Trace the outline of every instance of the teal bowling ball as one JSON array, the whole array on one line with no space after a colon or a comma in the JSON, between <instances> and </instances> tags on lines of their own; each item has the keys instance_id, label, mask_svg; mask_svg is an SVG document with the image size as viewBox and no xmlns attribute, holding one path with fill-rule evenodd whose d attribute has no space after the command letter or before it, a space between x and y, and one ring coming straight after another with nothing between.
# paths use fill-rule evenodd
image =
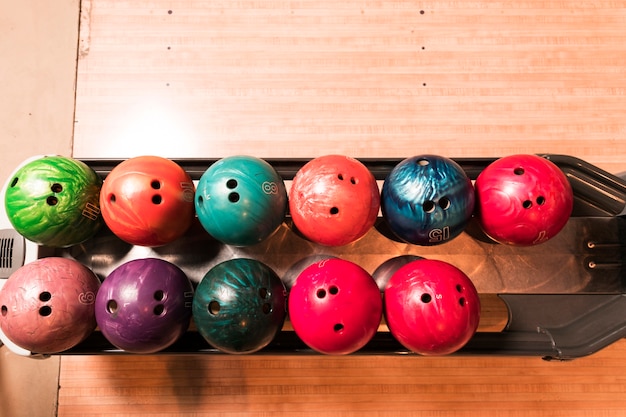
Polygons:
<instances>
[{"instance_id":1,"label":"teal bowling ball","mask_svg":"<svg viewBox=\"0 0 626 417\"><path fill-rule=\"evenodd\" d=\"M199 332L210 345L223 352L233 354L244 354L256 352L268 345L282 328L286 314L286 289L282 281L271 268L257 260L244 258L238 258L222 262L209 270L197 286L194 296L192 309L194 321Z\"/></svg>"},{"instance_id":2,"label":"teal bowling ball","mask_svg":"<svg viewBox=\"0 0 626 417\"><path fill-rule=\"evenodd\" d=\"M209 167L202 175L197 186L195 196L195 206L198 219L206 231L216 239L226 244L241 247L257 244L269 237L283 222L287 207L287 194L283 180L273 167L267 162L259 158L248 156L232 156L221 159Z\"/></svg>"},{"instance_id":3,"label":"teal bowling ball","mask_svg":"<svg viewBox=\"0 0 626 417\"><path fill-rule=\"evenodd\" d=\"M474 188L470 179L459 165L450 158L434 155L421 155L405 159L395 166L384 181L381 194L381 209L383 217L396 237L408 243L426 246L442 244L453 239L462 233L473 216L475 201Z\"/></svg>"},{"instance_id":4,"label":"teal bowling ball","mask_svg":"<svg viewBox=\"0 0 626 417\"><path fill-rule=\"evenodd\" d=\"M5 196L5 206L7 215L15 230L27 239L41 245L53 247L67 247L81 243L93 236L103 224L100 212L99 197L102 184L101 178L88 166L82 162L65 156L46 156L29 162L17 170L9 180Z\"/></svg>"}]
</instances>

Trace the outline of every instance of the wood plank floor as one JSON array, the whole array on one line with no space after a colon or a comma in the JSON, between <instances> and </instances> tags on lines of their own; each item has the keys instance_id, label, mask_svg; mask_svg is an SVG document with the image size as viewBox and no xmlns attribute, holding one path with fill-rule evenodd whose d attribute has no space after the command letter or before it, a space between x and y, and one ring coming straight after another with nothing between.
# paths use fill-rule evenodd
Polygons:
<instances>
[{"instance_id":1,"label":"wood plank floor","mask_svg":"<svg viewBox=\"0 0 626 417\"><path fill-rule=\"evenodd\" d=\"M394 157L433 153L454 157L502 156L514 153L561 153L579 157L611 172L626 171L624 100L626 93L626 1L483 1L253 0L231 1L167 0L82 0L73 155L77 157L126 157L149 153L172 157L216 157L249 152L261 157L311 157L328 153L343 153L356 157ZM544 362L537 358L373 356L70 356L62 357L58 417L182 416L420 416L437 417L488 416L501 417L534 416L601 417L626 415L626 342L620 342L594 355L571 362ZM489 325L502 325L498 318Z\"/></svg>"},{"instance_id":2,"label":"wood plank floor","mask_svg":"<svg viewBox=\"0 0 626 417\"><path fill-rule=\"evenodd\" d=\"M571 362L546 362L536 358L452 357L443 358L371 356L329 357L313 356L246 356L136 356L62 357L59 416L105 417L140 416L197 417L202 416L430 416L492 416L502 417L525 416L623 416L626 409L626 342L620 342L592 356Z\"/></svg>"},{"instance_id":3,"label":"wood plank floor","mask_svg":"<svg viewBox=\"0 0 626 417\"><path fill-rule=\"evenodd\" d=\"M562 153L583 157L612 173L624 169L626 121L623 116L626 56L626 1L482 1L250 0L246 1L84 0L77 82L74 154L79 157L119 157L153 153L169 157L201 155L215 157L251 151L259 157L311 157L331 152L360 157L397 157L429 152L454 157L504 156L513 153Z\"/></svg>"}]
</instances>

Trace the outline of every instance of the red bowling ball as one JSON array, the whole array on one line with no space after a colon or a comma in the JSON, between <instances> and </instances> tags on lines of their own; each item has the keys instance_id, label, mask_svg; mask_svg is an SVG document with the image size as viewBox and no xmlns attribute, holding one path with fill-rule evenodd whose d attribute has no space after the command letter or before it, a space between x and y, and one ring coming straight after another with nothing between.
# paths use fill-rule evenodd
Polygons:
<instances>
[{"instance_id":1,"label":"red bowling ball","mask_svg":"<svg viewBox=\"0 0 626 417\"><path fill-rule=\"evenodd\" d=\"M303 236L312 241L327 246L340 246L354 242L367 233L375 223L380 207L380 199L379 190L374 176L360 161L346 156L336 155L328 155L316 158L305 164L297 173L293 180L289 194L289 208L294 225Z\"/></svg>"},{"instance_id":2,"label":"red bowling ball","mask_svg":"<svg viewBox=\"0 0 626 417\"><path fill-rule=\"evenodd\" d=\"M339 355L353 353L367 344L376 333L382 317L382 299L380 291L371 275L358 265L349 261L336 258L330 258L314 263L301 272L291 290L288 299L288 311L294 330L301 340L314 350L326 354Z\"/></svg>"},{"instance_id":3,"label":"red bowling ball","mask_svg":"<svg viewBox=\"0 0 626 417\"><path fill-rule=\"evenodd\" d=\"M437 260L419 259L402 266L391 276L384 293L384 312L387 324L392 335L405 347L411 351L424 355L443 355L452 353L463 347L477 331L480 315L480 302L477 291L469 277L456 267L446 262Z\"/></svg>"},{"instance_id":4,"label":"red bowling ball","mask_svg":"<svg viewBox=\"0 0 626 417\"><path fill-rule=\"evenodd\" d=\"M100 203L103 217L106 224L119 238L133 245L153 247L162 246L175 240L184 234L191 225L195 214L194 199L195 187L189 175L177 164L170 160L155 156L141 156L126 160L113 168L105 180L100 195Z\"/></svg>"},{"instance_id":5,"label":"red bowling ball","mask_svg":"<svg viewBox=\"0 0 626 417\"><path fill-rule=\"evenodd\" d=\"M567 178L555 164L545 158L534 155L513 155L496 160L485 168L476 179L475 186L477 197L477 217L484 232L495 241L499 243L522 246L531 246L547 241L559 233L566 224L573 209L573 192Z\"/></svg>"},{"instance_id":6,"label":"red bowling ball","mask_svg":"<svg viewBox=\"0 0 626 417\"><path fill-rule=\"evenodd\" d=\"M75 260L57 257L50 257L36 260L21 267L11 275L0 292L0 327L7 338L20 347L35 353L46 354L55 354L74 347L92 333L96 326L94 302L101 282L92 271Z\"/></svg>"}]
</instances>

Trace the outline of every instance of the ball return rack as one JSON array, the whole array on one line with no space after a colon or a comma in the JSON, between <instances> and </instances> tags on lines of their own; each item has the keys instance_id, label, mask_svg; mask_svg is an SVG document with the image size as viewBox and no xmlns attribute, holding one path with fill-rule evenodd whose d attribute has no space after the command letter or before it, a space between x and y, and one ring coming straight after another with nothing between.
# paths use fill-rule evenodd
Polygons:
<instances>
[{"instance_id":1,"label":"ball return rack","mask_svg":"<svg viewBox=\"0 0 626 417\"><path fill-rule=\"evenodd\" d=\"M573 188L575 201L572 215L564 229L550 241L531 247L514 247L493 242L483 234L475 221L470 222L465 232L449 242L429 247L408 244L395 239L380 215L375 227L359 241L342 247L325 247L306 240L293 227L288 214L283 225L267 240L251 247L232 247L216 241L196 222L182 238L163 247L149 248L134 246L121 241L105 227L93 238L82 244L62 249L34 245L15 232L6 218L0 218L0 287L13 271L28 261L48 256L61 256L76 259L90 268L103 280L117 266L130 260L145 257L162 258L180 267L196 285L212 266L231 258L244 257L257 259L274 269L289 290L299 271L320 257L335 256L353 261L372 273L382 291L389 276L388 261L407 259L417 256L448 261L468 274L480 293L497 296L506 306L508 318L501 331L478 331L465 347L452 355L534 356L549 360L568 360L590 355L626 336L626 180L602 170L580 159L565 155L543 154L564 172ZM270 345L255 354L316 354L298 338L288 322ZM209 345L196 330L193 322L189 329L175 344L156 354L223 354ZM383 324L370 343L354 354L387 355L405 355L410 353L393 338ZM99 354L130 354L116 348L96 329L85 341L60 355ZM289 188L291 180L308 159L266 159L280 174ZM359 158L380 183L402 158L371 159ZM209 166L219 159L173 159L197 182ZM455 158L472 180L496 158ZM81 159L104 179L122 159ZM43 357L13 345L0 333L0 341L15 353L33 357Z\"/></svg>"}]
</instances>

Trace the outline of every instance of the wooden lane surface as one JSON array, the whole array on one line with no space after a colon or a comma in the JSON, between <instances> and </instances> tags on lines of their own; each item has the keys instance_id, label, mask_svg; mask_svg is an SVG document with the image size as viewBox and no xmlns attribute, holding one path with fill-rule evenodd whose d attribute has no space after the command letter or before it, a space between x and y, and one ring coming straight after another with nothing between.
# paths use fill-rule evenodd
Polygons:
<instances>
[{"instance_id":1,"label":"wooden lane surface","mask_svg":"<svg viewBox=\"0 0 626 417\"><path fill-rule=\"evenodd\" d=\"M626 86L626 1L467 1L253 0L231 1L163 0L82 0L73 155L80 157L127 157L147 153L173 157L217 157L245 152L264 157L311 157L328 153L342 153L357 157L399 157L429 152L454 157L502 156L514 153L557 153L574 155L611 172L626 172L626 120L623 115ZM63 356L61 363L58 416L334 416L621 416L626 414L625 345L622 341L590 357L566 363L541 361L537 358L451 357L440 358L364 356L339 357L303 356ZM502 326L502 306L485 303L484 328Z\"/></svg>"},{"instance_id":2,"label":"wooden lane surface","mask_svg":"<svg viewBox=\"0 0 626 417\"><path fill-rule=\"evenodd\" d=\"M563 153L581 157L611 172L624 170L626 122L622 113L626 82L623 72L626 61L626 1L387 1L335 0L164 1L85 0L83 4L77 84L74 154L79 157L121 157L154 152L168 157L189 156L217 157L249 152L262 157L311 157L331 152L360 157L396 157L430 152L455 157L503 156L514 153Z\"/></svg>"},{"instance_id":3,"label":"wooden lane surface","mask_svg":"<svg viewBox=\"0 0 626 417\"><path fill-rule=\"evenodd\" d=\"M59 416L166 416L171 417L240 416L460 416L623 416L626 409L625 343L620 342L592 356L571 362L545 362L537 358L450 357L443 358L371 356L329 357L313 356L145 356L62 357Z\"/></svg>"}]
</instances>

